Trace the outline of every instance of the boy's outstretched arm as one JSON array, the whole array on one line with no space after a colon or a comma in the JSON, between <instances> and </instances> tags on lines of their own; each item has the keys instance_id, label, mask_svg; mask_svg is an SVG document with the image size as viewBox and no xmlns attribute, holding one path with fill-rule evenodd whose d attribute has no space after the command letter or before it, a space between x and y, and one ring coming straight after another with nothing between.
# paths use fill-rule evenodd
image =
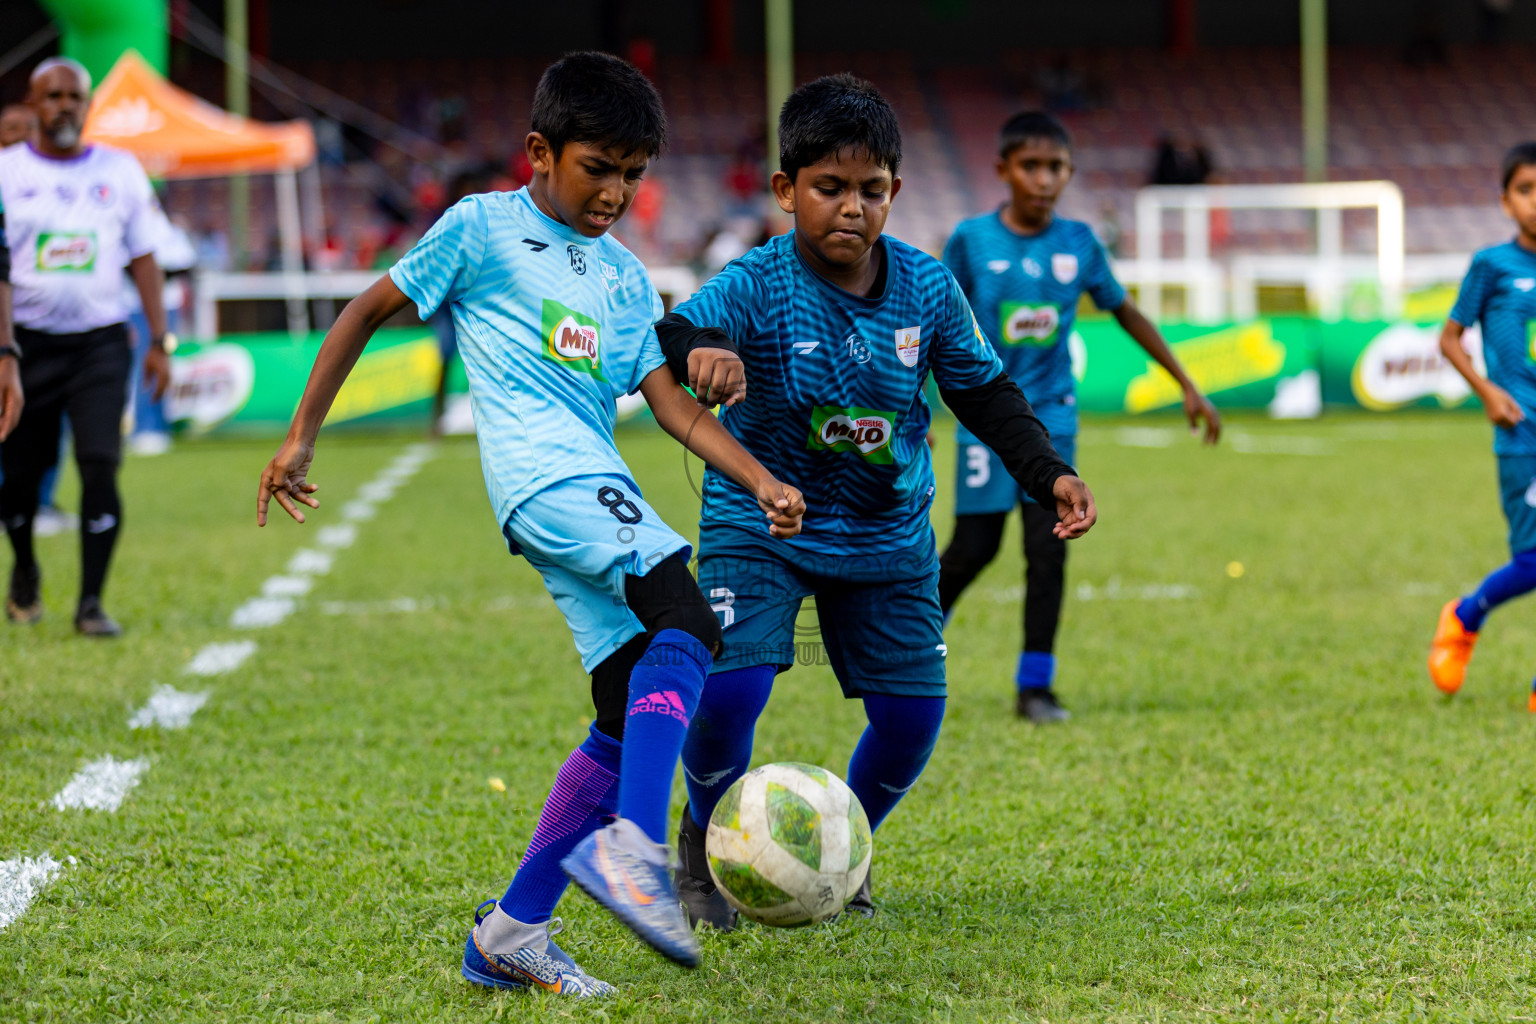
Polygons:
<instances>
[{"instance_id":1,"label":"boy's outstretched arm","mask_svg":"<svg viewBox=\"0 0 1536 1024\"><path fill-rule=\"evenodd\" d=\"M1487 418L1496 425L1507 428L1514 426L1525 418L1524 411L1508 392L1478 373L1462 343L1465 326L1448 318L1442 330L1439 343L1442 354L1466 380L1483 404Z\"/></svg>"},{"instance_id":2,"label":"boy's outstretched arm","mask_svg":"<svg viewBox=\"0 0 1536 1024\"><path fill-rule=\"evenodd\" d=\"M1154 324L1128 298L1112 312L1120 326L1165 370L1179 383L1183 391L1184 412L1192 431L1198 430L1199 421L1204 420L1204 442L1213 445L1219 440L1221 427L1220 416L1213 404L1203 395L1179 362Z\"/></svg>"},{"instance_id":3,"label":"boy's outstretched arm","mask_svg":"<svg viewBox=\"0 0 1536 1024\"><path fill-rule=\"evenodd\" d=\"M721 403L728 407L746 398L745 367L734 342L725 331L714 327L698 327L676 312L665 315L655 326L660 346L676 379L685 382L695 393L697 405L708 408Z\"/></svg>"},{"instance_id":4,"label":"boy's outstretched arm","mask_svg":"<svg viewBox=\"0 0 1536 1024\"><path fill-rule=\"evenodd\" d=\"M1058 538L1074 539L1086 533L1096 521L1097 513L1092 493L1070 465L1064 462L1051 444L1048 433L1017 385L1003 372L987 383L976 388L939 390L942 398L961 423L999 456L1009 472L1031 498L1045 508L1056 507L1059 521L1052 530Z\"/></svg>"},{"instance_id":5,"label":"boy's outstretched arm","mask_svg":"<svg viewBox=\"0 0 1536 1024\"><path fill-rule=\"evenodd\" d=\"M258 527L266 524L269 500L274 499L296 522L305 523L305 517L294 502L318 509L320 503L312 496L319 486L306 481L314 453L314 443L323 422L339 390L375 331L410 301L386 273L364 293L348 303L325 338L282 447L262 472L257 507Z\"/></svg>"},{"instance_id":6,"label":"boy's outstretched arm","mask_svg":"<svg viewBox=\"0 0 1536 1024\"><path fill-rule=\"evenodd\" d=\"M800 532L805 506L800 490L779 481L727 432L712 413L702 407L679 386L671 370L664 365L644 377L640 389L660 426L689 450L754 494L770 525L770 534L777 538L788 538Z\"/></svg>"}]
</instances>

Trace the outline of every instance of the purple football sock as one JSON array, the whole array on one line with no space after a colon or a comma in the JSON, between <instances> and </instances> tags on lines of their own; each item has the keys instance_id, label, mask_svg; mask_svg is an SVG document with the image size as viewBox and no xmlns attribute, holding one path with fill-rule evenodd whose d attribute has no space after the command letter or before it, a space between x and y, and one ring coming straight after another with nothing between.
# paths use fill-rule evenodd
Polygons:
<instances>
[{"instance_id":1,"label":"purple football sock","mask_svg":"<svg viewBox=\"0 0 1536 1024\"><path fill-rule=\"evenodd\" d=\"M503 911L519 922L534 924L548 920L569 882L559 863L581 841L615 813L622 743L591 727L588 738L571 753L558 772L556 780L540 814L539 821L512 882L499 903Z\"/></svg>"},{"instance_id":2,"label":"purple football sock","mask_svg":"<svg viewBox=\"0 0 1536 1024\"><path fill-rule=\"evenodd\" d=\"M620 816L635 823L655 843L666 843L668 814L673 779L688 727L713 659L705 646L691 635L675 628L659 631L631 673L619 785Z\"/></svg>"}]
</instances>

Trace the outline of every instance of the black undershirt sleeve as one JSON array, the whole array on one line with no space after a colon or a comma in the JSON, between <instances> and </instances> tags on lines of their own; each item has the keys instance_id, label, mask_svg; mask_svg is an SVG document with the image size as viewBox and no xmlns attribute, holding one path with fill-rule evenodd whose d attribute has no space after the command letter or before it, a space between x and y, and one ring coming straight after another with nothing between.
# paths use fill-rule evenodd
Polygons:
<instances>
[{"instance_id":1,"label":"black undershirt sleeve","mask_svg":"<svg viewBox=\"0 0 1536 1024\"><path fill-rule=\"evenodd\" d=\"M940 389L941 397L961 423L1000 457L1008 471L1030 496L1045 509L1055 510L1056 504L1052 489L1056 480L1063 476L1075 475L1075 470L1062 460L1050 442L1049 434L1034 412L1020 389L1004 371L987 384L975 388L951 390Z\"/></svg>"},{"instance_id":2,"label":"black undershirt sleeve","mask_svg":"<svg viewBox=\"0 0 1536 1024\"><path fill-rule=\"evenodd\" d=\"M10 283L11 258L5 234L4 213L0 210L0 283Z\"/></svg>"},{"instance_id":3,"label":"black undershirt sleeve","mask_svg":"<svg viewBox=\"0 0 1536 1024\"><path fill-rule=\"evenodd\" d=\"M692 350L700 348L722 348L734 353L738 351L736 344L723 330L713 327L697 327L684 317L674 312L666 315L655 325L661 349L675 378L685 385L689 383L688 358Z\"/></svg>"}]
</instances>

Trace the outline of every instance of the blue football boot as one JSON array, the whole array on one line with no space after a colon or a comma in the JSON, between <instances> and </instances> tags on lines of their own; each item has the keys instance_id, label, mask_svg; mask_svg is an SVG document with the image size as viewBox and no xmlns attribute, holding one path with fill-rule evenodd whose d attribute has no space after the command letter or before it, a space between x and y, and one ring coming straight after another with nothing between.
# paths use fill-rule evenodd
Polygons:
<instances>
[{"instance_id":1,"label":"blue football boot","mask_svg":"<svg viewBox=\"0 0 1536 1024\"><path fill-rule=\"evenodd\" d=\"M615 991L614 987L585 973L552 939L561 929L560 918L541 924L524 924L505 914L494 899L477 908L476 923L467 940L461 973L471 983L487 987L515 989L537 988L558 994L586 997L607 995ZM484 914L486 907L494 908Z\"/></svg>"},{"instance_id":2,"label":"blue football boot","mask_svg":"<svg viewBox=\"0 0 1536 1024\"><path fill-rule=\"evenodd\" d=\"M682 966L691 968L699 965L699 947L690 928L671 877L668 846L654 842L633 822L622 818L586 837L560 864L570 879L660 954Z\"/></svg>"}]
</instances>

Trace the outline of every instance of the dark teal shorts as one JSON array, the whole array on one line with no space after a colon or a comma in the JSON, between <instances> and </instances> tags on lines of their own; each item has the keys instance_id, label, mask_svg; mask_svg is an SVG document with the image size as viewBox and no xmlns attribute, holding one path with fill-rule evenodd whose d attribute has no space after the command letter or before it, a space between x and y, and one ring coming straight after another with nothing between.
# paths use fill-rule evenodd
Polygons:
<instances>
[{"instance_id":1,"label":"dark teal shorts","mask_svg":"<svg viewBox=\"0 0 1536 1024\"><path fill-rule=\"evenodd\" d=\"M1509 529L1508 538L1511 552L1515 554L1536 549L1536 456L1514 455L1501 455L1497 457L1501 497Z\"/></svg>"},{"instance_id":2,"label":"dark teal shorts","mask_svg":"<svg viewBox=\"0 0 1536 1024\"><path fill-rule=\"evenodd\" d=\"M848 699L870 692L902 696L945 696L945 646L937 587L938 565L933 530L926 528L916 543L889 551L862 555L828 555L805 551L785 542L732 525L705 522L699 537L698 582L722 624L724 651L714 660L713 673L771 664L781 672L796 663L830 664ZM799 614L806 597L815 598L815 617Z\"/></svg>"}]
</instances>

